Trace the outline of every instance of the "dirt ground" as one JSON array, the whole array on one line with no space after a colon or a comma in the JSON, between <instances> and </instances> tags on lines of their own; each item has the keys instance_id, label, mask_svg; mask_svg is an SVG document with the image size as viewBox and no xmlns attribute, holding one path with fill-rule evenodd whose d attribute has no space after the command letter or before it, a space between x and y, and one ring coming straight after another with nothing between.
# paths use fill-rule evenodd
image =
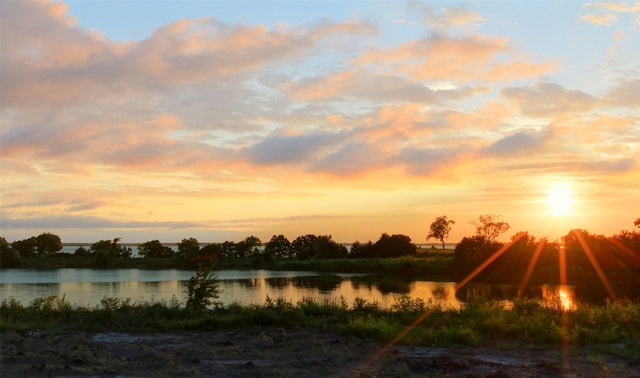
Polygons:
<instances>
[{"instance_id":1,"label":"dirt ground","mask_svg":"<svg viewBox=\"0 0 640 378\"><path fill-rule=\"evenodd\" d=\"M179 332L152 334L102 333L95 334L83 333L54 334L5 332L1 334L0 377L37 377L44 376L67 377L199 377L203 376L226 377L493 377L640 377L640 362L596 353L587 348L569 350L507 348L497 346L436 348L401 346L387 346L369 341L349 338L321 330L268 328L237 331L203 332Z\"/></svg>"}]
</instances>

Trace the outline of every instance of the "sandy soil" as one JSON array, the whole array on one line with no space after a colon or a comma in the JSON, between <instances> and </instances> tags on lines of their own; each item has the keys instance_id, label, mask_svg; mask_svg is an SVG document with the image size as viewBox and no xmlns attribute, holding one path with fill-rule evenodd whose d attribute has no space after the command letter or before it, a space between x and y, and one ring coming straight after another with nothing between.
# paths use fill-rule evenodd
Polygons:
<instances>
[{"instance_id":1,"label":"sandy soil","mask_svg":"<svg viewBox=\"0 0 640 378\"><path fill-rule=\"evenodd\" d=\"M5 332L1 334L0 377L33 377L46 376L69 377L89 376L98 377L197 377L204 376L227 377L490 377L640 377L640 362L602 355L584 348L569 351L549 350L508 349L496 346L435 348L400 346L387 346L369 341L354 339L315 329L289 329L269 328L235 331L205 332L179 332L152 334L104 333L93 334L83 333L54 334Z\"/></svg>"}]
</instances>

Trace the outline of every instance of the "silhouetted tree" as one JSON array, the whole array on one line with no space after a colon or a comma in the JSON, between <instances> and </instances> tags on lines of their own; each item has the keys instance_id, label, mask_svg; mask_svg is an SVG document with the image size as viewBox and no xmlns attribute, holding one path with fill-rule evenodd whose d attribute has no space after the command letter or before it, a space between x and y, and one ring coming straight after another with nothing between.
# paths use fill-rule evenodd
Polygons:
<instances>
[{"instance_id":1,"label":"silhouetted tree","mask_svg":"<svg viewBox=\"0 0 640 378\"><path fill-rule=\"evenodd\" d=\"M517 283L521 281L525 275L528 266L534 255L537 243L534 237L529 235L528 232L518 232L512 236L508 248L489 266L488 266L484 275L487 281L503 283Z\"/></svg>"},{"instance_id":2,"label":"silhouetted tree","mask_svg":"<svg viewBox=\"0 0 640 378\"><path fill-rule=\"evenodd\" d=\"M411 238L408 236L400 234L394 234L390 236L384 232L376 243L375 243L373 247L376 251L375 253L378 257L389 258L405 256L414 256L417 251L417 246L411 242Z\"/></svg>"},{"instance_id":3,"label":"silhouetted tree","mask_svg":"<svg viewBox=\"0 0 640 378\"><path fill-rule=\"evenodd\" d=\"M367 257L366 255L368 250L372 247L373 243L369 241L365 243L361 243L357 241L356 241L352 243L349 255L350 257L357 258Z\"/></svg>"},{"instance_id":4,"label":"silhouetted tree","mask_svg":"<svg viewBox=\"0 0 640 378\"><path fill-rule=\"evenodd\" d=\"M618 234L613 236L612 239L620 244L634 255L635 255L635 259L640 265L640 232L634 230L632 231L623 230Z\"/></svg>"},{"instance_id":5,"label":"silhouetted tree","mask_svg":"<svg viewBox=\"0 0 640 378\"><path fill-rule=\"evenodd\" d=\"M20 257L19 253L12 248L9 244L4 237L0 237L0 267L4 268L8 268L17 266Z\"/></svg>"},{"instance_id":6,"label":"silhouetted tree","mask_svg":"<svg viewBox=\"0 0 640 378\"><path fill-rule=\"evenodd\" d=\"M464 237L456 246L454 252L455 271L459 278L464 278L485 261L502 246L502 244L494 241L488 241L484 235L476 235L471 237Z\"/></svg>"},{"instance_id":7,"label":"silhouetted tree","mask_svg":"<svg viewBox=\"0 0 640 378\"><path fill-rule=\"evenodd\" d=\"M174 253L170 247L164 246L157 240L151 240L153 241L148 241L138 246L138 254L144 258L155 258L174 257Z\"/></svg>"},{"instance_id":8,"label":"silhouetted tree","mask_svg":"<svg viewBox=\"0 0 640 378\"><path fill-rule=\"evenodd\" d=\"M19 240L14 241L11 245L12 249L18 252L21 257L27 258L32 257L36 255L37 247L37 242L35 237L31 237L31 238Z\"/></svg>"},{"instance_id":9,"label":"silhouetted tree","mask_svg":"<svg viewBox=\"0 0 640 378\"><path fill-rule=\"evenodd\" d=\"M376 243L372 244L371 241L365 244L355 243L355 250L352 244L352 250L351 257L364 258L390 258L411 255L415 255L417 251L417 246L411 242L411 240L409 236L399 234L389 235L384 232Z\"/></svg>"},{"instance_id":10,"label":"silhouetted tree","mask_svg":"<svg viewBox=\"0 0 640 378\"><path fill-rule=\"evenodd\" d=\"M183 259L192 259L199 255L200 249L200 245L197 239L192 237L190 238L186 238L177 244L178 251L177 256Z\"/></svg>"},{"instance_id":11,"label":"silhouetted tree","mask_svg":"<svg viewBox=\"0 0 640 378\"><path fill-rule=\"evenodd\" d=\"M566 253L567 280L569 284L580 285L592 291L604 291L608 283L619 294L624 293L628 294L635 291L635 295L640 294L640 271L638 267L637 255L633 256L630 250L623 245L614 242L616 238L608 238L602 235L589 234L586 230L571 230L564 238Z\"/></svg>"},{"instance_id":12,"label":"silhouetted tree","mask_svg":"<svg viewBox=\"0 0 640 378\"><path fill-rule=\"evenodd\" d=\"M442 249L445 249L445 242L448 238L453 224L455 224L455 220L449 220L445 214L436 218L435 222L432 222L429 228L429 232L427 236L427 241L432 238L434 238L441 241L442 245Z\"/></svg>"},{"instance_id":13,"label":"silhouetted tree","mask_svg":"<svg viewBox=\"0 0 640 378\"><path fill-rule=\"evenodd\" d=\"M329 259L346 258L348 254L347 248L333 240L331 235L323 235L317 237L313 244L314 257L322 259Z\"/></svg>"},{"instance_id":14,"label":"silhouetted tree","mask_svg":"<svg viewBox=\"0 0 640 378\"><path fill-rule=\"evenodd\" d=\"M36 237L36 251L38 256L43 256L56 253L63 249L62 243L60 238L58 235L50 233L42 233Z\"/></svg>"},{"instance_id":15,"label":"silhouetted tree","mask_svg":"<svg viewBox=\"0 0 640 378\"><path fill-rule=\"evenodd\" d=\"M132 253L131 247L125 247L120 244L121 238L117 237L112 240L101 240L92 244L90 247L91 254L99 254L104 255L108 257L130 257Z\"/></svg>"},{"instance_id":16,"label":"silhouetted tree","mask_svg":"<svg viewBox=\"0 0 640 378\"><path fill-rule=\"evenodd\" d=\"M490 243L494 241L501 234L507 231L511 227L507 222L499 221L500 215L480 215L479 218L472 221L471 224L476 227L476 236L483 238L486 242Z\"/></svg>"},{"instance_id":17,"label":"silhouetted tree","mask_svg":"<svg viewBox=\"0 0 640 378\"><path fill-rule=\"evenodd\" d=\"M236 244L235 249L236 257L240 258L253 255L259 255L259 249L258 247L262 244L261 240L257 237L252 235L247 237L243 240L237 243Z\"/></svg>"},{"instance_id":18,"label":"silhouetted tree","mask_svg":"<svg viewBox=\"0 0 640 378\"><path fill-rule=\"evenodd\" d=\"M273 235L269 242L265 245L265 249L264 253L265 257L291 257L292 253L292 247L291 243L284 235L280 234L281 235Z\"/></svg>"},{"instance_id":19,"label":"silhouetted tree","mask_svg":"<svg viewBox=\"0 0 640 378\"><path fill-rule=\"evenodd\" d=\"M299 236L292 242L293 256L302 259L308 259L314 256L314 244L318 236L312 234L308 234L303 236Z\"/></svg>"},{"instance_id":20,"label":"silhouetted tree","mask_svg":"<svg viewBox=\"0 0 640 378\"><path fill-rule=\"evenodd\" d=\"M81 246L77 248L76 249L74 252L74 256L89 256L91 253L91 251L83 246Z\"/></svg>"},{"instance_id":21,"label":"silhouetted tree","mask_svg":"<svg viewBox=\"0 0 640 378\"><path fill-rule=\"evenodd\" d=\"M227 258L232 257L236 257L236 244L230 241L226 241L221 244L220 243L220 248L221 256Z\"/></svg>"},{"instance_id":22,"label":"silhouetted tree","mask_svg":"<svg viewBox=\"0 0 640 378\"><path fill-rule=\"evenodd\" d=\"M222 250L221 245L217 244L208 244L199 249L199 253L191 258L192 261L208 263L211 264L218 260L222 255Z\"/></svg>"}]
</instances>

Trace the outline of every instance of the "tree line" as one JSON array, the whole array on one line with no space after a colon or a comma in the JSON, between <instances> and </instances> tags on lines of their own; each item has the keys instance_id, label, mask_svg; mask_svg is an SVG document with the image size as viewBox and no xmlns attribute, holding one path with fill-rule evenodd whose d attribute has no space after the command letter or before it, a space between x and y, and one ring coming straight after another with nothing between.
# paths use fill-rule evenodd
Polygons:
<instances>
[{"instance_id":1,"label":"tree line","mask_svg":"<svg viewBox=\"0 0 640 378\"><path fill-rule=\"evenodd\" d=\"M496 237L509 229L508 223L499 221L491 216L483 216L476 221L476 235L465 237L455 246L454 268L457 280L472 278L480 282L520 284L523 291L527 286L545 284L561 284L574 285L582 297L608 297L612 299L624 297L640 297L640 217L634 221L634 229L621 231L609 237L590 233L586 230L574 229L557 241L536 238L525 231L515 233L508 243L497 242Z\"/></svg>"},{"instance_id":2,"label":"tree line","mask_svg":"<svg viewBox=\"0 0 640 378\"><path fill-rule=\"evenodd\" d=\"M390 258L417 254L417 246L411 242L411 238L405 235L389 235L385 233L374 243L370 241L366 243L354 242L350 251L343 245L333 240L332 235L318 235L310 234L302 235L291 241L281 234L273 235L268 242L264 243L256 236L249 236L239 242L227 241L221 243L201 244L195 237L186 238L177 244L177 252L157 240L152 240L137 245L137 256L144 259L159 258L173 258L196 262L205 262L225 258L237 258L260 257L267 261L273 258L308 259L339 259L351 257L365 258L369 257ZM67 255L61 253L62 243L59 236L51 233L44 233L37 236L8 243L5 238L0 237L0 264L4 267L15 266L21 258ZM100 261L105 263L114 258L129 258L133 256L133 248L121 245L119 237L112 240L100 240L87 247L78 247L72 255L80 257L94 257L100 266Z\"/></svg>"},{"instance_id":3,"label":"tree line","mask_svg":"<svg viewBox=\"0 0 640 378\"><path fill-rule=\"evenodd\" d=\"M632 231L624 230L610 237L590 233L585 230L572 230L559 241L551 241L536 238L527 232L516 232L508 243L497 242L497 238L512 227L496 215L481 215L470 223L475 226L475 234L463 237L455 246L452 269L457 279L464 279L485 263L487 267L476 274L476 279L483 281L511 283L522 281L525 276L530 283L560 283L561 269L564 269L565 283L598 282L607 281L604 285L640 288L640 218L636 219ZM226 241L222 243L202 244L195 238L186 238L177 244L177 252L156 240L148 241L137 246L137 255L143 259L164 258L173 258L193 263L214 261L220 259L262 258L264 262L275 258L284 259L388 258L417 255L417 247L408 236L400 234L384 234L375 242L353 242L350 250L333 240L331 235L301 235L291 241L281 234L274 235L265 244L257 236L250 236L238 242ZM37 236L9 243L0 236L0 263L2 267L17 266L21 258L28 258L60 255L62 244L59 236L51 233L44 233ZM109 260L117 258L129 258L133 256L133 248L121 245L119 237L112 240L100 240L85 248L79 247L72 255L94 257L98 266L106 266ZM427 229L427 240L434 238L442 242L443 249L455 222L444 215L435 219Z\"/></svg>"}]
</instances>

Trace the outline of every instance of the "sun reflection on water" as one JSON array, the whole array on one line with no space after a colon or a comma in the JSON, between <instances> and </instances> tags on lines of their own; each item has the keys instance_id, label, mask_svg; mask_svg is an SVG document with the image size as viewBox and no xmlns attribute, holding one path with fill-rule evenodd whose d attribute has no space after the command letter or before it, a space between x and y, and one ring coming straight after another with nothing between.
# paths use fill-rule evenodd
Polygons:
<instances>
[{"instance_id":1,"label":"sun reflection on water","mask_svg":"<svg viewBox=\"0 0 640 378\"><path fill-rule=\"evenodd\" d=\"M542 285L543 306L550 308L559 309L563 311L573 311L577 309L577 305L575 300L573 288L564 285L558 286L546 285Z\"/></svg>"}]
</instances>

